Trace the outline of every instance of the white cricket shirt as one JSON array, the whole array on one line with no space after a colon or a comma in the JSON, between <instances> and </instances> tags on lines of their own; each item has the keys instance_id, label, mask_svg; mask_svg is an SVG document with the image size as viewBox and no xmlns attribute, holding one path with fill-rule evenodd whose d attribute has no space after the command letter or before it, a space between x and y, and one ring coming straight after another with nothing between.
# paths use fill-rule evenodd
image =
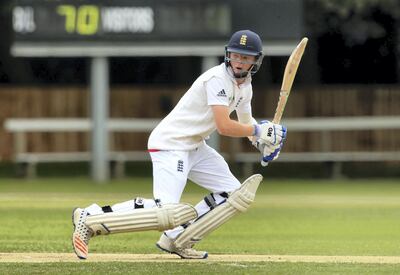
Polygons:
<instances>
[{"instance_id":1,"label":"white cricket shirt","mask_svg":"<svg viewBox=\"0 0 400 275\"><path fill-rule=\"evenodd\" d=\"M209 136L212 132L216 130L216 126L211 106L216 105L228 106L231 114L234 110L238 113L246 113L251 115L251 102L252 94L251 77L249 76L244 83L238 86L234 78L230 76L224 63L210 69L198 77L187 92L183 96L175 107L158 125L152 132L148 141L148 149L165 150L176 150L181 151L192 150L200 146Z\"/></svg>"}]
</instances>

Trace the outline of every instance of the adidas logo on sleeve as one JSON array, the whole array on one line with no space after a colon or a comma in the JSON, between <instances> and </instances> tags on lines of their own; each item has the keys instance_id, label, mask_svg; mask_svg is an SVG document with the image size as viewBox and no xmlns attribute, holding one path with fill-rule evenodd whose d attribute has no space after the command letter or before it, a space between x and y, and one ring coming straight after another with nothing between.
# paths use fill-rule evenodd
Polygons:
<instances>
[{"instance_id":1,"label":"adidas logo on sleeve","mask_svg":"<svg viewBox=\"0 0 400 275\"><path fill-rule=\"evenodd\" d=\"M223 89L219 92L218 92L217 96L220 97L227 97L227 95L224 89Z\"/></svg>"}]
</instances>

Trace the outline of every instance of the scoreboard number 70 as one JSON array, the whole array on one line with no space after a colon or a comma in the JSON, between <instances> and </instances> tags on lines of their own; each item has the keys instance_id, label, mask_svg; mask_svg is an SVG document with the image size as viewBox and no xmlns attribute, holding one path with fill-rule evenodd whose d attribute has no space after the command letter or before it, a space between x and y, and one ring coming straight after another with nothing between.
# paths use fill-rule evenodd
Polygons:
<instances>
[{"instance_id":1,"label":"scoreboard number 70","mask_svg":"<svg viewBox=\"0 0 400 275\"><path fill-rule=\"evenodd\" d=\"M57 13L65 17L65 31L68 33L77 33L81 35L92 35L98 32L99 24L100 12L98 7L93 5L84 5L76 7L72 5L61 5L57 7Z\"/></svg>"}]
</instances>

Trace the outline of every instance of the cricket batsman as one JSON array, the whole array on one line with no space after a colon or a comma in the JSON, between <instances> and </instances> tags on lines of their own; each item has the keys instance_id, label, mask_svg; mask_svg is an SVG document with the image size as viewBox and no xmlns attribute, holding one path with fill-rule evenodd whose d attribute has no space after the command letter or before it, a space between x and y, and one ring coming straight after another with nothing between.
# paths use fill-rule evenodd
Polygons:
<instances>
[{"instance_id":1,"label":"cricket batsman","mask_svg":"<svg viewBox=\"0 0 400 275\"><path fill-rule=\"evenodd\" d=\"M88 248L90 239L98 235L149 230L164 231L155 246L166 252L176 254L185 259L203 259L208 257L208 252L195 250L194 246L206 236L238 214L246 211L254 200L255 194L262 179L262 175L253 175L241 184L231 172L226 161L219 153L206 144L205 140L216 130L221 135L238 138L247 137L260 152L262 163L268 163L278 157L286 136L286 127L267 121L258 124L252 115L251 101L253 92L251 83L252 77L259 69L263 61L262 42L257 34L249 30L240 30L233 34L225 48L225 58L223 63L210 69L198 77L171 112L166 116L152 132L148 141L148 150L151 156L153 168L153 191L154 199L137 198L110 206L101 206L93 204L85 208L76 208L73 212L74 231L72 237L74 251L79 258L84 259L88 258ZM188 179L211 192L193 207L179 201ZM230 115L235 110L239 121L231 119Z\"/></svg>"}]
</instances>

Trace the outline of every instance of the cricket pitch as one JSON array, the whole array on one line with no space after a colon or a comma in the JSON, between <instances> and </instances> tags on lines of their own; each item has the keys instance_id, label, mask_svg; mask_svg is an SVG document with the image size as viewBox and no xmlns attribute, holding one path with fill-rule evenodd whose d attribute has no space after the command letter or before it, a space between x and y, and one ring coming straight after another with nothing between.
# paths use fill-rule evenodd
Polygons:
<instances>
[{"instance_id":1,"label":"cricket pitch","mask_svg":"<svg viewBox=\"0 0 400 275\"><path fill-rule=\"evenodd\" d=\"M29 263L45 263L68 262L180 262L185 261L175 255L165 254L102 254L96 253L90 254L88 260L80 260L72 253L0 253L0 262ZM294 262L317 263L358 263L391 264L400 264L400 256L327 256L305 255L250 255L242 254L238 255L226 254L214 254L203 260L191 260L189 261L210 262Z\"/></svg>"}]
</instances>

